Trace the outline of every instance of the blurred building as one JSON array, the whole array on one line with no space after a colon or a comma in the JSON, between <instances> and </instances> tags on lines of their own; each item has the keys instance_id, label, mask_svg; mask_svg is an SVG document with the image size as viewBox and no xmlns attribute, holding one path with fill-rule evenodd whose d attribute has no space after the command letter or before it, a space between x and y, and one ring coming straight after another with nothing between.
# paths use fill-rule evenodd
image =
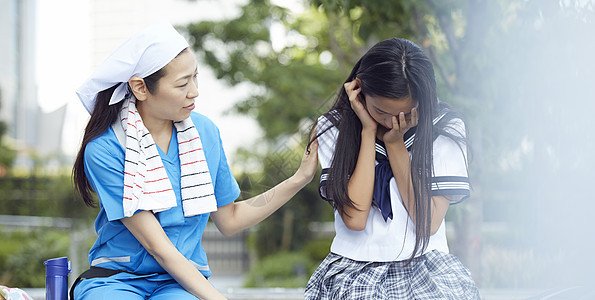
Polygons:
<instances>
[{"instance_id":1,"label":"blurred building","mask_svg":"<svg viewBox=\"0 0 595 300\"><path fill-rule=\"evenodd\" d=\"M165 19L175 25L181 25L200 20L214 20L231 17L239 13L238 4L247 0L211 1L164 0L55 0L51 1L31 0L0 0L0 96L0 120L8 125L8 140L14 143L20 154L17 163L20 167L32 164L28 158L33 153L44 159L51 156L60 158L61 164L70 164L78 149L84 128L89 116L80 103L74 92L95 67L124 40L136 31L156 21ZM223 116L223 112L246 94L245 88L231 88L216 79L210 70L200 65L200 96L199 111L208 116L220 126L221 133L230 154L240 145L258 135L259 129L255 121L247 117L242 118L242 129L229 125L237 122L238 116Z\"/></svg>"},{"instance_id":2,"label":"blurred building","mask_svg":"<svg viewBox=\"0 0 595 300\"><path fill-rule=\"evenodd\" d=\"M35 10L36 0L0 0L0 38L2 45L0 49L0 57L2 61L2 67L0 71L0 82L1 102L0 113L1 119L9 124L9 135L24 145L32 146L35 142L38 108L36 101L35 66Z\"/></svg>"},{"instance_id":3,"label":"blurred building","mask_svg":"<svg viewBox=\"0 0 595 300\"><path fill-rule=\"evenodd\" d=\"M39 155L60 154L60 145L62 129L64 118L64 109L62 108L48 114L42 112L38 104L37 90L38 86L36 77L37 63L37 0L0 0L0 63L2 67L0 71L0 120L8 124L8 135L13 141L18 153L17 164L26 166L31 164L28 154L34 153Z\"/></svg>"}]
</instances>

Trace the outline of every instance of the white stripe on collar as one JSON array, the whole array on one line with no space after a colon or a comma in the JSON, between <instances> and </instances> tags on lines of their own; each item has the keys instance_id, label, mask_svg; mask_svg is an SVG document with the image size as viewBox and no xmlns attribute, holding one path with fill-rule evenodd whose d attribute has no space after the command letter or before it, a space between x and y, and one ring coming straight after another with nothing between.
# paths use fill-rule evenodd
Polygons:
<instances>
[{"instance_id":1,"label":"white stripe on collar","mask_svg":"<svg viewBox=\"0 0 595 300\"><path fill-rule=\"evenodd\" d=\"M449 111L443 110L437 117L433 119L433 125L436 125L448 112ZM410 148L413 143L415 135L415 133L405 141L405 144L406 148Z\"/></svg>"}]
</instances>

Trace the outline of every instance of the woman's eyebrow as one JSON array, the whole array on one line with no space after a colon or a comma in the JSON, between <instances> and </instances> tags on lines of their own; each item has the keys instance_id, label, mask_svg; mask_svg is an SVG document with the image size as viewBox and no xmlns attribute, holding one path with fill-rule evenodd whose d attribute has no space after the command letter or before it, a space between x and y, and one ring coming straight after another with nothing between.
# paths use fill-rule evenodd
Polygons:
<instances>
[{"instance_id":1,"label":"woman's eyebrow","mask_svg":"<svg viewBox=\"0 0 595 300\"><path fill-rule=\"evenodd\" d=\"M191 77L195 75L196 73L197 75L197 68L195 68L194 72L192 74L188 75L186 75L175 80L177 81L190 78Z\"/></svg>"}]
</instances>

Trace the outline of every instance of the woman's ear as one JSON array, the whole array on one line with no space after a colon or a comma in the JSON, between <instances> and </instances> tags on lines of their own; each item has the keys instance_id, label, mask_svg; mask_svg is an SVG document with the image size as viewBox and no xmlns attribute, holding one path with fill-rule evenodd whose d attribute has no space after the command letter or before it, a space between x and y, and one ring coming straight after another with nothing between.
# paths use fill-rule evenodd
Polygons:
<instances>
[{"instance_id":1,"label":"woman's ear","mask_svg":"<svg viewBox=\"0 0 595 300\"><path fill-rule=\"evenodd\" d=\"M132 92L137 100L142 101L146 100L149 92L145 83L143 79L138 77L132 77L128 82L129 85Z\"/></svg>"}]
</instances>

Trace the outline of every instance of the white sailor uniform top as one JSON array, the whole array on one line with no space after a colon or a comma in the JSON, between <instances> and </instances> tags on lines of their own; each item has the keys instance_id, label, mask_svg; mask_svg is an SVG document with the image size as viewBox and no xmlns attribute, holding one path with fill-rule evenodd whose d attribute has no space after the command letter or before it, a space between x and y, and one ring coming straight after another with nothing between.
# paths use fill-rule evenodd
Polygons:
<instances>
[{"instance_id":1,"label":"white sailor uniform top","mask_svg":"<svg viewBox=\"0 0 595 300\"><path fill-rule=\"evenodd\" d=\"M331 252L335 253L354 260L384 262L405 260L411 257L415 244L415 225L409 216L401 199L395 179L391 176L389 184L390 202L392 209L392 216L386 219L378 206L373 205L369 213L365 229L361 231L353 231L346 227L339 213L335 210L335 227L336 235L331 246ZM466 145L461 145L449 137L442 135L436 137L433 143L433 163L432 196L442 195L448 197L452 204L458 203L469 196L469 183L467 171ZM326 200L325 188L328 172L332 162L335 146L339 131L332 124L325 116L321 116L318 121L317 132L323 132L326 128L330 128L318 137L319 146L318 151L319 159L322 169L320 188L320 196ZM449 253L445 230L445 224L444 219L437 232L429 238L428 246L423 253L417 253L416 256L435 250ZM447 125L445 131L456 136L465 137L465 125L461 119L453 118ZM409 151L415 137L415 129L411 129L404 137L406 145ZM388 156L381 141L377 140L376 147L376 166L380 155ZM434 125L447 113L443 111L434 120Z\"/></svg>"}]
</instances>

